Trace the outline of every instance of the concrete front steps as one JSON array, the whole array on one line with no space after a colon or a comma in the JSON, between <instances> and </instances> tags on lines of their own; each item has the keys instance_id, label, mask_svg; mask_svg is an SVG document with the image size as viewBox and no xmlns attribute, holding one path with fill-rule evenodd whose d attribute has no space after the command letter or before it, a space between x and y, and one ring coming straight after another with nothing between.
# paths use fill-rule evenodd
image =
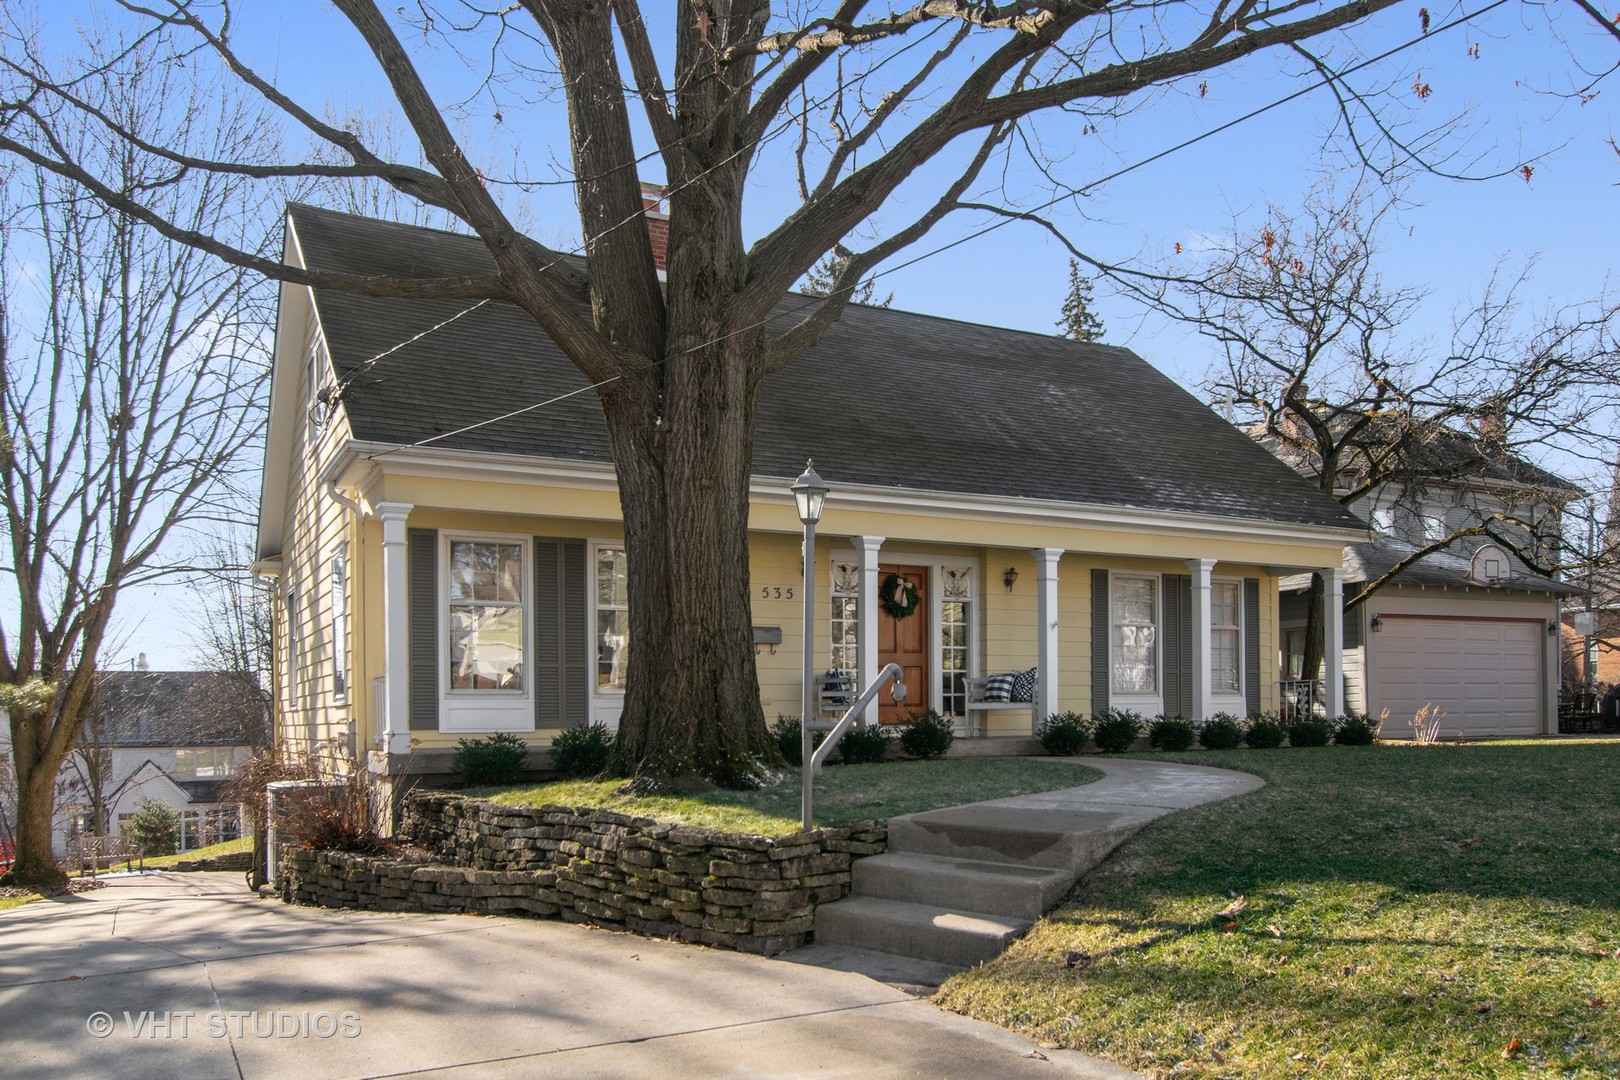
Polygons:
<instances>
[{"instance_id":1,"label":"concrete front steps","mask_svg":"<svg viewBox=\"0 0 1620 1080\"><path fill-rule=\"evenodd\" d=\"M821 905L816 911L815 939L818 944L881 952L961 968L994 958L1067 894L1076 881L1140 826L1077 834L1062 828L1019 814L1017 821L999 821L995 807L981 803L971 821L935 820L931 814L902 817L890 821L888 852L855 862L852 896L840 902Z\"/></svg>"},{"instance_id":2,"label":"concrete front steps","mask_svg":"<svg viewBox=\"0 0 1620 1080\"><path fill-rule=\"evenodd\" d=\"M1087 786L954 807L890 819L887 852L855 862L851 897L816 908L814 943L791 959L869 972L888 981L936 985L942 972L969 967L995 957L1068 894L1078 880L1147 823L1168 813L1254 790L1262 784L1253 776L1202 767L1092 759L1086 763L1103 770L1105 778ZM905 976L907 961L922 962L931 975ZM893 979L875 974L880 968L903 973Z\"/></svg>"}]
</instances>

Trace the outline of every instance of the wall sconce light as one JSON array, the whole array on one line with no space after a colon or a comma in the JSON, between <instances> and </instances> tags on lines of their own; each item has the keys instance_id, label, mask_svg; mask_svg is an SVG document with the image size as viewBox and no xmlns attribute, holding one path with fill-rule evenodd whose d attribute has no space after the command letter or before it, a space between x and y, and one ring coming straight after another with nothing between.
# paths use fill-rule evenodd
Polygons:
<instances>
[{"instance_id":1,"label":"wall sconce light","mask_svg":"<svg viewBox=\"0 0 1620 1080\"><path fill-rule=\"evenodd\" d=\"M1549 637L1554 637L1558 635L1559 631L1557 622L1548 621L1546 625L1546 632Z\"/></svg>"},{"instance_id":2,"label":"wall sconce light","mask_svg":"<svg viewBox=\"0 0 1620 1080\"><path fill-rule=\"evenodd\" d=\"M1383 631L1383 622L1380 615L1376 614L1371 619L1370 628L1373 633L1377 633Z\"/></svg>"},{"instance_id":3,"label":"wall sconce light","mask_svg":"<svg viewBox=\"0 0 1620 1080\"><path fill-rule=\"evenodd\" d=\"M1009 567L1004 574L1003 581L1006 589L1010 594L1018 577L1018 570L1014 567Z\"/></svg>"}]
</instances>

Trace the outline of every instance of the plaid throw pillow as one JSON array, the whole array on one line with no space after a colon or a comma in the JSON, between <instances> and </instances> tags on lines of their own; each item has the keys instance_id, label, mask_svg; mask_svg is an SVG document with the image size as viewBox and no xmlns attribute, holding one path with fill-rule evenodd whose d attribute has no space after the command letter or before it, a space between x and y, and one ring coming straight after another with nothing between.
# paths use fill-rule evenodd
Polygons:
<instances>
[{"instance_id":1,"label":"plaid throw pillow","mask_svg":"<svg viewBox=\"0 0 1620 1080\"><path fill-rule=\"evenodd\" d=\"M1003 703L1011 701L1015 681L1017 677L1016 673L991 674L987 679L984 694L984 701L988 703Z\"/></svg>"},{"instance_id":2,"label":"plaid throw pillow","mask_svg":"<svg viewBox=\"0 0 1620 1080\"><path fill-rule=\"evenodd\" d=\"M849 674L841 669L834 668L827 671L822 677L824 695L823 699L826 704L835 705L849 705L853 699L853 680Z\"/></svg>"},{"instance_id":3,"label":"plaid throw pillow","mask_svg":"<svg viewBox=\"0 0 1620 1080\"><path fill-rule=\"evenodd\" d=\"M1011 690L1010 702L1031 702L1038 676L1038 667L1033 667L1028 670L1016 673Z\"/></svg>"}]
</instances>

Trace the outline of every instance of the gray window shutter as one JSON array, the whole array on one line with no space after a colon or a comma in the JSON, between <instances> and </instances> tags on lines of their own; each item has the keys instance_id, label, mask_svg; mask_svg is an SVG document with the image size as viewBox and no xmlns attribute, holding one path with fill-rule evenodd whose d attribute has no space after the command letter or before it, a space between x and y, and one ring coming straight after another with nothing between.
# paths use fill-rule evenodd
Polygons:
<instances>
[{"instance_id":1,"label":"gray window shutter","mask_svg":"<svg viewBox=\"0 0 1620 1080\"><path fill-rule=\"evenodd\" d=\"M586 543L581 540L536 538L535 543L535 726L542 729L585 725L588 720L589 671L589 635L592 629L587 626L586 568Z\"/></svg>"},{"instance_id":2,"label":"gray window shutter","mask_svg":"<svg viewBox=\"0 0 1620 1080\"><path fill-rule=\"evenodd\" d=\"M1247 709L1252 715L1261 711L1260 620L1260 580L1246 577L1243 581L1244 621L1244 641L1243 645L1244 665L1244 681Z\"/></svg>"},{"instance_id":3,"label":"gray window shutter","mask_svg":"<svg viewBox=\"0 0 1620 1080\"><path fill-rule=\"evenodd\" d=\"M1110 652L1110 604L1108 571L1097 569L1092 571L1091 699L1093 713L1108 709L1111 683L1109 656Z\"/></svg>"},{"instance_id":4,"label":"gray window shutter","mask_svg":"<svg viewBox=\"0 0 1620 1080\"><path fill-rule=\"evenodd\" d=\"M409 674L408 713L410 730L439 730L438 606L439 602L437 581L438 555L437 531L429 529L409 529L407 537L408 601L407 605Z\"/></svg>"},{"instance_id":5,"label":"gray window shutter","mask_svg":"<svg viewBox=\"0 0 1620 1080\"><path fill-rule=\"evenodd\" d=\"M1193 707L1192 610L1191 575L1162 575L1161 650L1163 673L1163 706L1166 715L1192 718Z\"/></svg>"}]
</instances>

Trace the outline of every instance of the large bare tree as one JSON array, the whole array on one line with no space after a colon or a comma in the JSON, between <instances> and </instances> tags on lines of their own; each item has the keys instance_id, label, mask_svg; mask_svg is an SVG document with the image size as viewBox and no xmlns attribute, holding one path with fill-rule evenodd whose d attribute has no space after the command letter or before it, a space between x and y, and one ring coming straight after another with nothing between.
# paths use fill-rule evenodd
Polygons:
<instances>
[{"instance_id":1,"label":"large bare tree","mask_svg":"<svg viewBox=\"0 0 1620 1080\"><path fill-rule=\"evenodd\" d=\"M0 694L9 718L17 797L17 877L43 883L58 877L51 850L51 817L59 770L80 742L94 690L97 665L121 591L181 571L168 553L187 530L230 511L226 494L245 467L239 452L258 437L262 424L261 388L268 369L266 290L258 276L146 228L50 169L15 162L0 195L0 413L0 511L11 605L0 620ZM267 232L244 177L223 173L184 178L111 131L172 146L203 145L251 154L256 137L248 115L215 99L183 68L138 45L77 85L103 102L105 119L38 100L60 152L94 171L117 198L135 198L186 228L227 236L249 251Z\"/></svg>"},{"instance_id":2,"label":"large bare tree","mask_svg":"<svg viewBox=\"0 0 1620 1080\"><path fill-rule=\"evenodd\" d=\"M1553 455L1580 465L1600 465L1615 455L1620 379L1620 304L1597 297L1543 311L1527 311L1528 271L1492 274L1479 301L1458 313L1449 343L1413 341L1407 322L1427 297L1424 289L1392 286L1379 275L1381 230L1399 203L1388 187L1337 189L1327 182L1311 191L1297 211L1269 206L1258 223L1238 223L1230 239L1174 257L1156 273L1107 271L1126 294L1215 342L1221 355L1202 382L1212 400L1233 409L1234 419L1347 507L1370 507L1372 499L1403 514L1419 515L1426 494L1450 488L1464 492L1466 520L1430 524L1423 539L1346 601L1357 606L1420 560L1467 537L1490 537L1543 573L1578 570L1581 562L1565 540L1560 508L1578 494L1562 478L1524 463ZM1322 658L1323 580L1312 575L1303 670L1316 671ZM1496 474L1503 482L1488 500L1479 486Z\"/></svg>"},{"instance_id":3,"label":"large bare tree","mask_svg":"<svg viewBox=\"0 0 1620 1080\"><path fill-rule=\"evenodd\" d=\"M787 4L756 0L676 0L646 14L638 0L523 0L505 5L429 0L399 8L366 0L333 0L336 8L389 88L427 163L387 159L363 138L252 67L232 37L228 8L178 0L122 4L152 36L200 67L211 55L322 150L270 167L251 167L232 154L190 156L103 121L139 157L172 169L260 178L300 175L379 183L462 221L488 248L486 273L407 277L296 270L254 255L118 186L53 139L60 110L103 118L71 69L53 68L24 53L9 61L0 103L0 148L72 181L162 234L284 281L373 295L503 301L524 310L596 387L611 438L629 554L632 650L618 750L620 768L651 779L696 773L724 784L748 784L774 755L763 725L750 627L746 530L755 408L761 381L806 351L838 317L855 285L955 212L1008 202L1007 177L1052 177L1050 160L1019 168L1041 141L1019 136L1044 115L1062 147L1084 126L1149 105L1165 88L1187 91L1258 53L1335 82L1341 96L1357 93L1345 69L1360 60L1350 29L1396 6L1393 0L1314 2L1119 0L918 0L895 9L863 0ZM506 197L540 170L511 177L458 142L433 76L448 53L487 76L471 96L495 111L560 99L567 111L568 166L587 263L584 271L514 225ZM669 186L668 280L660 283L641 218L640 173L645 167ZM762 164L798 176L798 200L776 192L772 222L750 243L742 222L750 177ZM831 252L840 268L823 299L771 320L788 290ZM1366 146L1394 130L1370 124ZM1415 10L1401 32L1419 33Z\"/></svg>"}]
</instances>

